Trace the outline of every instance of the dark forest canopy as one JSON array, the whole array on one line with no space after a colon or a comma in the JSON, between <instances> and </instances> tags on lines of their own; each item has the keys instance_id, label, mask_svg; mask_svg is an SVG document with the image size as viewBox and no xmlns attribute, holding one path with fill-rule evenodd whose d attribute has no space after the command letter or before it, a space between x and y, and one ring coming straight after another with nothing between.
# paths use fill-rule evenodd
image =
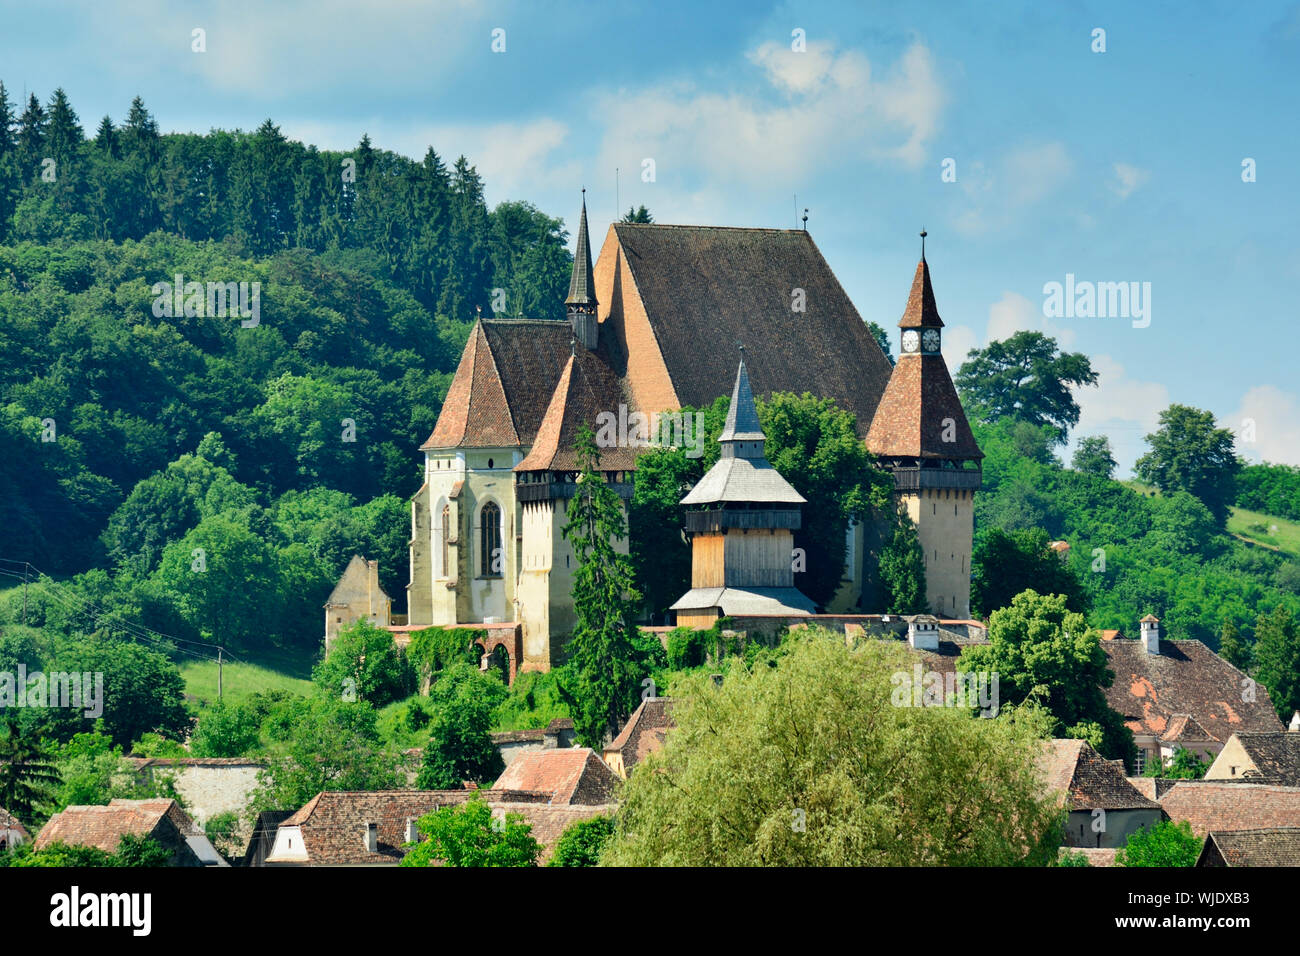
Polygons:
<instances>
[{"instance_id":1,"label":"dark forest canopy","mask_svg":"<svg viewBox=\"0 0 1300 956\"><path fill-rule=\"evenodd\" d=\"M116 584L93 587L106 604L120 603L125 615L184 630L180 575L203 540L244 548L239 568L211 557L220 573L293 598L304 618L297 640L318 639L320 603L354 548L371 548L381 560L390 594L404 595L405 500L422 480L418 445L430 434L475 313L561 319L572 261L563 223L518 200L487 208L482 180L465 156L447 164L431 147L419 163L362 141L350 152L325 151L286 139L269 119L254 132L164 133L138 97L118 123L106 116L89 139L64 93L16 104L0 89L0 559L27 561L53 574L108 573ZM256 320L233 307L242 284L245 307L256 288ZM178 310L160 289L177 283Z\"/></svg>"}]
</instances>

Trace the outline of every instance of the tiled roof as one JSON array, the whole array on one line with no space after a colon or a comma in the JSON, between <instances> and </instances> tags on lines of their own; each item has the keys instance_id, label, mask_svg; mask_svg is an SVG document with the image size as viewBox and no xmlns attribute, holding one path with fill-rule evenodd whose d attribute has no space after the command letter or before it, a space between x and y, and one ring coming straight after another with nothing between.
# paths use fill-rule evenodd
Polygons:
<instances>
[{"instance_id":1,"label":"tiled roof","mask_svg":"<svg viewBox=\"0 0 1300 956\"><path fill-rule=\"evenodd\" d=\"M1165 731L1161 736L1162 740L1168 742L1202 742L1214 739L1190 714L1177 714L1172 717Z\"/></svg>"},{"instance_id":2,"label":"tiled roof","mask_svg":"<svg viewBox=\"0 0 1300 956\"><path fill-rule=\"evenodd\" d=\"M1238 733L1236 737L1258 770L1258 776L1248 776L1250 782L1295 787L1300 787L1300 732L1285 731L1272 733Z\"/></svg>"},{"instance_id":3,"label":"tiled roof","mask_svg":"<svg viewBox=\"0 0 1300 956\"><path fill-rule=\"evenodd\" d=\"M866 438L868 450L880 457L967 460L983 459L983 454L977 444L942 356L906 353L899 357ZM946 434L952 437L953 441L945 441Z\"/></svg>"},{"instance_id":4,"label":"tiled roof","mask_svg":"<svg viewBox=\"0 0 1300 956\"><path fill-rule=\"evenodd\" d=\"M755 394L812 392L829 398L856 416L859 435L865 434L890 374L890 365L807 231L617 223L611 227L629 266L675 393L681 402L698 408L712 403L732 374L736 346L742 343ZM802 289L805 311L793 311L795 289Z\"/></svg>"},{"instance_id":5,"label":"tiled roof","mask_svg":"<svg viewBox=\"0 0 1300 956\"><path fill-rule=\"evenodd\" d=\"M596 304L592 275L592 260L588 232L587 212L584 195L568 296L565 305L584 305L591 306Z\"/></svg>"},{"instance_id":6,"label":"tiled roof","mask_svg":"<svg viewBox=\"0 0 1300 956\"><path fill-rule=\"evenodd\" d=\"M1197 836L1205 836L1208 832L1283 827L1300 827L1300 788L1240 783L1222 783L1207 781L1184 781L1171 788L1161 800L1161 806L1173 821L1188 820Z\"/></svg>"},{"instance_id":7,"label":"tiled roof","mask_svg":"<svg viewBox=\"0 0 1300 956\"><path fill-rule=\"evenodd\" d=\"M323 791L278 826L300 828L306 859L282 860L272 855L267 862L293 862L314 865L377 865L397 863L406 852L407 822L443 807L461 805L475 793L470 790L396 790L392 791ZM512 792L498 796L514 803L545 802L547 795ZM365 828L370 823L377 824L377 851L372 853L365 846Z\"/></svg>"},{"instance_id":8,"label":"tiled roof","mask_svg":"<svg viewBox=\"0 0 1300 956\"><path fill-rule=\"evenodd\" d=\"M720 443L763 441L767 437L763 433L742 352L742 356L738 366L731 399L723 430L719 438Z\"/></svg>"},{"instance_id":9,"label":"tiled roof","mask_svg":"<svg viewBox=\"0 0 1300 956\"><path fill-rule=\"evenodd\" d=\"M1115 676L1112 685L1104 690L1109 706L1123 716L1133 733L1163 738L1179 715L1189 715L1211 739L1223 743L1235 732L1277 732L1283 729L1263 684L1244 683L1246 676L1198 640L1161 640L1159 655L1148 654L1142 640L1118 640L1101 642Z\"/></svg>"},{"instance_id":10,"label":"tiled roof","mask_svg":"<svg viewBox=\"0 0 1300 956\"><path fill-rule=\"evenodd\" d=\"M1048 790L1063 794L1070 811L1083 810L1158 809L1161 805L1139 792L1129 782L1116 764L1103 758L1085 741L1070 739L1056 739L1045 742L1041 771Z\"/></svg>"},{"instance_id":11,"label":"tiled roof","mask_svg":"<svg viewBox=\"0 0 1300 956\"><path fill-rule=\"evenodd\" d=\"M686 506L722 503L743 503L800 505L806 501L765 458L755 460L741 457L724 457L719 459L682 500L681 504Z\"/></svg>"},{"instance_id":12,"label":"tiled roof","mask_svg":"<svg viewBox=\"0 0 1300 956\"><path fill-rule=\"evenodd\" d=\"M1212 831L1207 838L1207 845L1203 854L1212 852L1211 843L1227 866L1270 867L1300 867L1300 827L1285 827L1230 831Z\"/></svg>"},{"instance_id":13,"label":"tiled roof","mask_svg":"<svg viewBox=\"0 0 1300 956\"><path fill-rule=\"evenodd\" d=\"M41 830L34 842L35 848L40 849L54 842L95 847L109 853L115 852L123 835L152 836L174 853L192 857L192 852L185 845L185 839L201 832L172 799L131 800L114 799L108 805L72 806L53 816Z\"/></svg>"},{"instance_id":14,"label":"tiled roof","mask_svg":"<svg viewBox=\"0 0 1300 956\"><path fill-rule=\"evenodd\" d=\"M633 767L650 753L661 749L667 731L675 726L671 716L673 701L669 698L648 698L642 702L629 718L618 735L605 750L605 754L616 753L621 754L625 773L630 773Z\"/></svg>"},{"instance_id":15,"label":"tiled roof","mask_svg":"<svg viewBox=\"0 0 1300 956\"><path fill-rule=\"evenodd\" d=\"M460 805L478 794L495 812L520 814L531 825L533 838L544 846L540 862L545 862L562 832L570 823L601 814L612 814L616 808L611 804L573 805L550 805L547 794L493 788L489 790L422 791L323 792L279 825L283 827L299 827L306 853L306 859L279 860L271 856L269 863L291 862L300 865L394 865L406 854L407 822L443 807ZM370 853L365 846L366 825L377 824L377 852Z\"/></svg>"},{"instance_id":16,"label":"tiled roof","mask_svg":"<svg viewBox=\"0 0 1300 956\"><path fill-rule=\"evenodd\" d=\"M598 353L579 346L566 360L528 455L515 467L515 471L579 470L580 463L573 447L578 433L585 424L599 441L598 416L605 412L618 419L621 404L627 404L619 379ZM621 471L635 469L636 447L600 447L600 466L601 471Z\"/></svg>"},{"instance_id":17,"label":"tiled roof","mask_svg":"<svg viewBox=\"0 0 1300 956\"><path fill-rule=\"evenodd\" d=\"M604 805L612 801L618 778L591 748L551 748L525 752L516 757L493 785L492 790L528 791L549 794L551 805Z\"/></svg>"},{"instance_id":18,"label":"tiled roof","mask_svg":"<svg viewBox=\"0 0 1300 956\"><path fill-rule=\"evenodd\" d=\"M1111 867L1115 865L1115 858L1119 848L1072 847L1062 846L1059 852L1060 858L1067 855L1084 854L1090 867Z\"/></svg>"},{"instance_id":19,"label":"tiled roof","mask_svg":"<svg viewBox=\"0 0 1300 956\"><path fill-rule=\"evenodd\" d=\"M942 328L944 324L939 316L926 260L922 258L918 264L903 316L899 323L899 328Z\"/></svg>"},{"instance_id":20,"label":"tiled roof","mask_svg":"<svg viewBox=\"0 0 1300 956\"><path fill-rule=\"evenodd\" d=\"M422 448L526 446L532 444L559 376L569 356L572 330L568 322L548 320L490 320L479 320L471 332L433 432Z\"/></svg>"}]
</instances>

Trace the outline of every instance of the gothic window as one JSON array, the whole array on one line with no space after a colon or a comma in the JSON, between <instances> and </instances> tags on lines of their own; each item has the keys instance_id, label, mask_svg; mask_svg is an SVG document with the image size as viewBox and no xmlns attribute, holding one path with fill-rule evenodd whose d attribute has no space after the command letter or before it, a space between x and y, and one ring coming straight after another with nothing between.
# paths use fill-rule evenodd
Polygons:
<instances>
[{"instance_id":1,"label":"gothic window","mask_svg":"<svg viewBox=\"0 0 1300 956\"><path fill-rule=\"evenodd\" d=\"M480 515L480 576L485 577L501 577L503 573L503 552L501 544L501 510L494 502L490 501L483 506Z\"/></svg>"},{"instance_id":2,"label":"gothic window","mask_svg":"<svg viewBox=\"0 0 1300 956\"><path fill-rule=\"evenodd\" d=\"M449 549L450 527L450 516L449 505L444 505L441 512L440 521L441 555L440 576L444 578L449 577Z\"/></svg>"}]
</instances>

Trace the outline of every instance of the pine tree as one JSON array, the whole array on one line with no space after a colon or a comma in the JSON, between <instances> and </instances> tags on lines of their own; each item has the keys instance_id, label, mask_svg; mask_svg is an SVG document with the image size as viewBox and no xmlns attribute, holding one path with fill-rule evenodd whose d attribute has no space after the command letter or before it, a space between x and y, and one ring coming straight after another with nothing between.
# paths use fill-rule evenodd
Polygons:
<instances>
[{"instance_id":1,"label":"pine tree","mask_svg":"<svg viewBox=\"0 0 1300 956\"><path fill-rule=\"evenodd\" d=\"M922 613L928 611L924 558L915 525L901 508L894 522L893 531L881 553L878 566L878 572L885 599L885 606L889 613L904 614Z\"/></svg>"},{"instance_id":2,"label":"pine tree","mask_svg":"<svg viewBox=\"0 0 1300 956\"><path fill-rule=\"evenodd\" d=\"M54 91L49 104L48 143L51 156L61 165L74 156L78 148L84 140L84 133L76 113L63 90L59 88Z\"/></svg>"},{"instance_id":3,"label":"pine tree","mask_svg":"<svg viewBox=\"0 0 1300 956\"><path fill-rule=\"evenodd\" d=\"M117 139L117 132L109 116L105 115L101 121L96 133L94 142L98 148L112 158L116 158L118 154Z\"/></svg>"},{"instance_id":4,"label":"pine tree","mask_svg":"<svg viewBox=\"0 0 1300 956\"><path fill-rule=\"evenodd\" d=\"M0 81L0 158L8 153L14 146L16 141L13 132L15 120L5 86Z\"/></svg>"},{"instance_id":5,"label":"pine tree","mask_svg":"<svg viewBox=\"0 0 1300 956\"><path fill-rule=\"evenodd\" d=\"M19 122L18 137L18 145L21 165L29 177L34 175L33 171L45 156L47 117L34 92L29 98L28 104Z\"/></svg>"},{"instance_id":6,"label":"pine tree","mask_svg":"<svg viewBox=\"0 0 1300 956\"><path fill-rule=\"evenodd\" d=\"M0 738L0 804L21 819L31 822L33 813L37 806L45 800L61 778L49 755L31 732L22 730L13 717L7 716L7 734Z\"/></svg>"},{"instance_id":7,"label":"pine tree","mask_svg":"<svg viewBox=\"0 0 1300 956\"><path fill-rule=\"evenodd\" d=\"M1254 652L1257 679L1267 688L1277 713L1285 721L1300 705L1300 626L1291 611L1284 605L1278 605L1272 613L1260 617L1257 625Z\"/></svg>"},{"instance_id":8,"label":"pine tree","mask_svg":"<svg viewBox=\"0 0 1300 956\"><path fill-rule=\"evenodd\" d=\"M563 537L571 542L577 561L572 594L577 621L566 648L568 657L560 681L561 692L570 707L579 744L599 749L603 746L607 733L616 732L629 716L637 696L641 672L634 644L635 627L630 620L641 599L633 584L633 571L629 557L615 549L615 541L626 538L626 524L621 501L600 472L600 455L591 430L584 426L574 441L581 468L577 493L569 503Z\"/></svg>"}]
</instances>

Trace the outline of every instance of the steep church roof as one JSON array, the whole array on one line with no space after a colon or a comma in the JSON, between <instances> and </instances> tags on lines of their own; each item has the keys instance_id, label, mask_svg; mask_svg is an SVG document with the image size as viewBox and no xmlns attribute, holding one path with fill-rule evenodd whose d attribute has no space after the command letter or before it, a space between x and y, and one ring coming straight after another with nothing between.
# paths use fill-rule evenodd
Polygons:
<instances>
[{"instance_id":1,"label":"steep church roof","mask_svg":"<svg viewBox=\"0 0 1300 956\"><path fill-rule=\"evenodd\" d=\"M549 320L489 319L475 322L433 432L421 449L526 446L533 442L560 373L569 356L572 331L568 322Z\"/></svg>"},{"instance_id":2,"label":"steep church roof","mask_svg":"<svg viewBox=\"0 0 1300 956\"><path fill-rule=\"evenodd\" d=\"M866 438L867 449L879 457L955 460L976 460L984 458L972 433L942 354L904 353L900 356L877 408ZM943 324L937 312L927 264L923 257L918 266L906 309L899 324L900 328L939 328Z\"/></svg>"},{"instance_id":3,"label":"steep church roof","mask_svg":"<svg viewBox=\"0 0 1300 956\"><path fill-rule=\"evenodd\" d=\"M865 435L890 374L890 365L807 231L617 223L610 228L626 259L673 388L681 404L702 407L717 398L717 386L731 375L731 348L743 341L754 386L760 396L777 391L816 392L856 415L859 435Z\"/></svg>"},{"instance_id":4,"label":"steep church roof","mask_svg":"<svg viewBox=\"0 0 1300 956\"><path fill-rule=\"evenodd\" d=\"M620 415L620 404L626 405L619 379L599 354L583 348L576 348L566 361L528 455L515 467L514 471L577 471L581 466L574 448L575 439L584 424L600 440L598 417L605 412L617 419ZM637 447L625 446L601 447L600 471L634 470Z\"/></svg>"}]
</instances>

